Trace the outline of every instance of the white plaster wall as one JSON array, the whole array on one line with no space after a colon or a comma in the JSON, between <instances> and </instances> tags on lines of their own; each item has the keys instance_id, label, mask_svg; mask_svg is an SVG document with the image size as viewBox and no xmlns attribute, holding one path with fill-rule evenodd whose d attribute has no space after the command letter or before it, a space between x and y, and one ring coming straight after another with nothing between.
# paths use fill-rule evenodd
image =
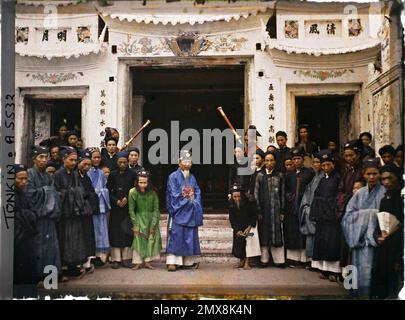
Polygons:
<instances>
[{"instance_id":1,"label":"white plaster wall","mask_svg":"<svg viewBox=\"0 0 405 320\"><path fill-rule=\"evenodd\" d=\"M245 117L245 125L254 124L262 135L258 142L260 147L265 148L270 144L269 137L280 129L289 133L289 146L293 145L295 138L295 112L289 109L291 97L287 89L290 85L317 88L315 94L329 92L330 88L348 85L361 88L358 92L357 107L352 116L359 123L353 134L357 134L361 131L373 131L371 96L366 86L368 79L368 63L374 59L377 51L372 49L350 54L314 57L303 54L289 54L275 49L263 51L256 50L256 43L261 43L264 48L266 34L263 30L263 23L268 20L269 14L262 14L254 17L226 23L218 22L192 26L187 25L167 26L148 24L137 24L106 18L109 29L109 47L105 52L77 58L48 60L16 56L17 67L16 84L17 88L47 88L52 98L52 88L88 86L88 93L85 99L87 107L83 112L82 126L86 146L99 146L102 138L99 133L107 126L116 127L121 134L120 146L132 132L123 132L127 120L125 111L132 103L129 67L131 58L146 58L174 57L174 53L160 45L165 38L170 38L184 31L193 31L213 41L229 36L228 40L247 38L237 50L230 40L228 48L214 47L200 53L200 57L252 57L247 65L247 96L245 100L249 109ZM282 43L284 19L298 19L302 25L300 32L304 32L303 27L304 20L325 18L334 19L348 18L344 13L319 12L315 13L300 11L280 11L278 17L278 32ZM342 32L344 45L355 46L376 35L376 25L368 26L379 18L377 12L372 20L367 18L368 8L359 11L364 31L360 36L350 40L344 35L348 32ZM53 85L43 83L26 75L39 72L72 73L83 72L82 76ZM111 54L111 45L129 44L141 38L150 38L156 51L145 53L138 49L127 52L120 51L116 54ZM304 70L314 72L336 70L349 70L341 75L321 80L301 73ZM302 38L298 40L288 40L298 46L322 46L335 45L330 41L310 41ZM268 100L269 95L268 87L271 82L274 89L274 120L269 119ZM106 90L106 113L104 117L100 116L100 90ZM22 122L22 107L19 103L18 121ZM269 132L270 123L275 126L274 133ZM98 123L104 118L106 122L104 128ZM109 82L109 76L114 76L114 82ZM263 77L257 76L260 71L264 73ZM127 34L132 35L129 42ZM17 154L21 151L18 147Z\"/></svg>"}]
</instances>

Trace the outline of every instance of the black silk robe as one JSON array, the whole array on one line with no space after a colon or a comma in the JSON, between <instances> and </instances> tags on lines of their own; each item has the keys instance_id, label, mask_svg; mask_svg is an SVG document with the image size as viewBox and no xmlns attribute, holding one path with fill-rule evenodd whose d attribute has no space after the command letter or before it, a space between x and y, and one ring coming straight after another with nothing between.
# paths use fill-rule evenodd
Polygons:
<instances>
[{"instance_id":1,"label":"black silk robe","mask_svg":"<svg viewBox=\"0 0 405 320\"><path fill-rule=\"evenodd\" d=\"M38 280L35 271L35 265L36 261L35 252L35 237L37 233L37 213L31 209L31 205L24 191L16 189L15 192L15 211L14 226L14 284L35 284Z\"/></svg>"},{"instance_id":2,"label":"black silk robe","mask_svg":"<svg viewBox=\"0 0 405 320\"><path fill-rule=\"evenodd\" d=\"M36 232L33 242L35 259L35 274L39 279L43 279L45 275L44 270L45 266L50 265L54 265L61 274L61 267L59 243L57 231L57 222L61 216L61 209L59 196L55 188L53 179L47 172L41 172L35 168L28 169L28 184L24 191L27 198L30 204L30 208L37 213Z\"/></svg>"},{"instance_id":3,"label":"black silk robe","mask_svg":"<svg viewBox=\"0 0 405 320\"><path fill-rule=\"evenodd\" d=\"M86 262L87 258L85 233L83 225L84 216L75 215L72 209L74 205L68 195L71 191L71 187L79 180L78 173L75 171L68 172L65 167L61 167L54 175L55 186L60 195L61 203L63 210L63 215L59 223L59 240L61 252L62 264L68 266L73 266L80 265Z\"/></svg>"},{"instance_id":4,"label":"black silk robe","mask_svg":"<svg viewBox=\"0 0 405 320\"><path fill-rule=\"evenodd\" d=\"M95 234L93 220L93 215L83 216L82 220L87 256L95 256L96 251L95 238ZM91 206L93 210L93 214L99 214L100 214L99 199L97 194L96 194L93 186L91 180L87 174L81 176L79 172L79 178L84 188L85 192L85 197L86 201L89 201Z\"/></svg>"},{"instance_id":5,"label":"black silk robe","mask_svg":"<svg viewBox=\"0 0 405 320\"><path fill-rule=\"evenodd\" d=\"M380 203L380 212L388 212L394 215L401 223L399 230L388 236L382 245L380 245L375 249L372 273L371 290L371 297L379 299L396 298L400 289L400 283L403 282L403 224L404 220L403 207L403 200L400 194L400 190L396 190L392 191L388 191ZM378 226L377 228L375 237L377 238L381 233L381 232ZM401 266L399 273L395 270L396 263Z\"/></svg>"},{"instance_id":6,"label":"black silk robe","mask_svg":"<svg viewBox=\"0 0 405 320\"><path fill-rule=\"evenodd\" d=\"M109 190L111 205L111 209L109 225L109 238L111 247L120 248L131 247L133 238L132 224L130 220L128 209L128 204L121 208L117 204L117 200L122 200L124 197L128 199L130 189L134 187L135 179L136 177L134 172L128 168L122 173L118 170L114 170L108 177L107 187Z\"/></svg>"},{"instance_id":7,"label":"black silk robe","mask_svg":"<svg viewBox=\"0 0 405 320\"><path fill-rule=\"evenodd\" d=\"M324 176L321 180L314 194L314 198L311 205L310 214L310 219L315 221L316 227L312 260L317 261L340 261L340 252L342 232L341 229L340 221L336 215L336 198L337 190L340 179L340 175L335 170L328 176Z\"/></svg>"},{"instance_id":8,"label":"black silk robe","mask_svg":"<svg viewBox=\"0 0 405 320\"><path fill-rule=\"evenodd\" d=\"M303 167L299 173L295 172L287 173L285 180L285 209L284 232L284 241L286 249L296 250L305 248L305 236L301 235L299 224L299 210L302 198L305 191L306 187L311 181L315 174L313 169Z\"/></svg>"},{"instance_id":9,"label":"black silk robe","mask_svg":"<svg viewBox=\"0 0 405 320\"><path fill-rule=\"evenodd\" d=\"M262 214L262 220L258 222L259 230L259 238L261 246L267 246L278 247L283 246L282 225L280 220L280 216L284 211L284 175L280 172L274 170L268 174L265 169L258 174L256 181L255 196L257 203L259 214Z\"/></svg>"}]
</instances>

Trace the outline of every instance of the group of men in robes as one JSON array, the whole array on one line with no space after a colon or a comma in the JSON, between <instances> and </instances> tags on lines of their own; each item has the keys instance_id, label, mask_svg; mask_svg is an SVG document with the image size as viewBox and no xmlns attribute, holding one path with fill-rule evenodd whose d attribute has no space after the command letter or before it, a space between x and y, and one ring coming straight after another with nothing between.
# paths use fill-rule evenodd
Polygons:
<instances>
[{"instance_id":1,"label":"group of men in robes","mask_svg":"<svg viewBox=\"0 0 405 320\"><path fill-rule=\"evenodd\" d=\"M332 148L319 150L318 144L309 139L309 126L301 125L299 129L300 139L293 148L287 147L287 133L278 131L275 138L279 147L270 146L266 152L258 148L247 153L241 146L235 149L235 162L230 167L229 192L229 218L234 231L233 254L241 260L236 267L249 268L257 255L259 268L273 264L278 267L306 268L312 271L319 271L321 278L342 283L346 277L352 276L352 291L355 296L380 298L395 297L401 285L402 247L403 204L400 189L402 185L403 147L384 146L378 152L381 158L375 158L375 153L370 145L372 136L363 132L358 139L344 143L342 156ZM119 136L117 129L107 128L104 149L77 147L78 133L61 127L57 138L48 140L45 146L34 146L31 169L19 164L15 166L16 177L15 284L33 284L44 279L46 265L56 266L61 281L71 277L80 277L109 262L113 269L151 267L149 263L161 249L157 197L147 189L139 188L139 184L150 183L149 176L138 162L140 149L132 148L122 151L117 147ZM198 256L201 254L198 229L203 223L201 192L195 176L191 173L192 159L190 151L180 150L178 169L168 176L166 191L166 207L168 214L167 251L166 264L169 272L184 268L199 268ZM386 212L396 217L400 224L391 234L382 229L377 214L381 212ZM142 206L149 209L137 211ZM345 166L336 166L343 161Z\"/></svg>"},{"instance_id":2,"label":"group of men in robes","mask_svg":"<svg viewBox=\"0 0 405 320\"><path fill-rule=\"evenodd\" d=\"M300 141L296 143L294 148L287 148L287 136L285 132L277 132L276 137L279 147L269 146L266 153L258 148L253 155L246 154L241 148L235 148L235 163L231 165L230 176L229 209L230 220L234 233L233 254L241 260L239 267L245 266L250 257L248 253L249 242L245 230L254 230L257 223L261 249L256 264L259 268L271 265L278 267L304 268L320 273L320 278L342 284L348 282L353 296L372 298L391 298L396 296L403 283L402 275L403 265L403 237L401 232L403 224L403 200L400 194L403 170L403 147L384 146L377 151L381 158L376 158L374 150L370 146L372 137L370 133L364 131L357 139L344 143L342 155L338 153L332 143L328 144L328 149L319 150L316 143L308 138L309 127L305 125L299 127ZM386 212L396 217L398 225L396 230L388 234L381 229L377 213ZM250 174L238 174L236 169L247 167L249 156L254 167ZM246 206L253 198L256 202L255 208L250 208L251 215L246 213Z\"/></svg>"},{"instance_id":3,"label":"group of men in robes","mask_svg":"<svg viewBox=\"0 0 405 320\"><path fill-rule=\"evenodd\" d=\"M14 277L16 296L35 296L35 287L44 280L48 272L47 266L55 267L58 273L58 281L67 281L71 278L80 278L109 263L114 270L123 267L138 269L143 266L153 269L149 262L159 256L161 248L159 200L149 181L149 173L138 164L139 149L133 147L121 152L116 146L119 138L118 130L109 127L105 140L106 148L101 149L94 147L84 149L76 147L72 137L77 138L77 133L69 131L62 125L60 135L32 148L32 168L19 164L15 164L16 216L15 224ZM198 227L202 225L202 216L201 193L195 177L190 171L192 165L191 152L182 150L179 157L179 168L168 177L166 202L169 218L167 267L169 271L175 271L180 268L198 268L198 258L200 251ZM58 152L56 157L50 156L50 151ZM51 166L57 166L58 170L46 170ZM145 180L148 187L142 189ZM151 230L144 231L145 226Z\"/></svg>"}]
</instances>

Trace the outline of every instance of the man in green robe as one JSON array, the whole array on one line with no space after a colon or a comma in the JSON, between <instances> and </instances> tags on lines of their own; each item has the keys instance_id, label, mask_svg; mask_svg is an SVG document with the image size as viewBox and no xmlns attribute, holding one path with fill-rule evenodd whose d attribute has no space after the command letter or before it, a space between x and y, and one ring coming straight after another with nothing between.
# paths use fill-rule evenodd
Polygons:
<instances>
[{"instance_id":1,"label":"man in green robe","mask_svg":"<svg viewBox=\"0 0 405 320\"><path fill-rule=\"evenodd\" d=\"M158 197L155 191L151 187L148 172L143 170L138 172L137 178L135 183L135 187L130 190L128 203L129 209L129 213L133 227L134 239L132 244L133 254L132 262L134 265L133 269L139 269L143 267L150 269L154 269L154 267L150 265L150 261L156 260L160 258L160 251L162 248L159 222L160 218L159 203Z\"/></svg>"}]
</instances>

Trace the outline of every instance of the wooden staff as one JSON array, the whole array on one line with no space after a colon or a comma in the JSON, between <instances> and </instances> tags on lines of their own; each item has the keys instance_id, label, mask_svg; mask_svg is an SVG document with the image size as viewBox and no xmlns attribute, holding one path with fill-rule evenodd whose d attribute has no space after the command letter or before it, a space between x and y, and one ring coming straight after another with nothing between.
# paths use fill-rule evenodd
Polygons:
<instances>
[{"instance_id":1,"label":"wooden staff","mask_svg":"<svg viewBox=\"0 0 405 320\"><path fill-rule=\"evenodd\" d=\"M147 120L143 126L126 142L120 149L120 151L122 151L126 149L139 134L143 132L142 131L152 122L149 120Z\"/></svg>"},{"instance_id":2,"label":"wooden staff","mask_svg":"<svg viewBox=\"0 0 405 320\"><path fill-rule=\"evenodd\" d=\"M220 112L220 113L224 119L228 126L231 130L235 136L236 140L241 144L242 144L241 138L237 133L233 126L224 112L221 106L216 109Z\"/></svg>"}]
</instances>

